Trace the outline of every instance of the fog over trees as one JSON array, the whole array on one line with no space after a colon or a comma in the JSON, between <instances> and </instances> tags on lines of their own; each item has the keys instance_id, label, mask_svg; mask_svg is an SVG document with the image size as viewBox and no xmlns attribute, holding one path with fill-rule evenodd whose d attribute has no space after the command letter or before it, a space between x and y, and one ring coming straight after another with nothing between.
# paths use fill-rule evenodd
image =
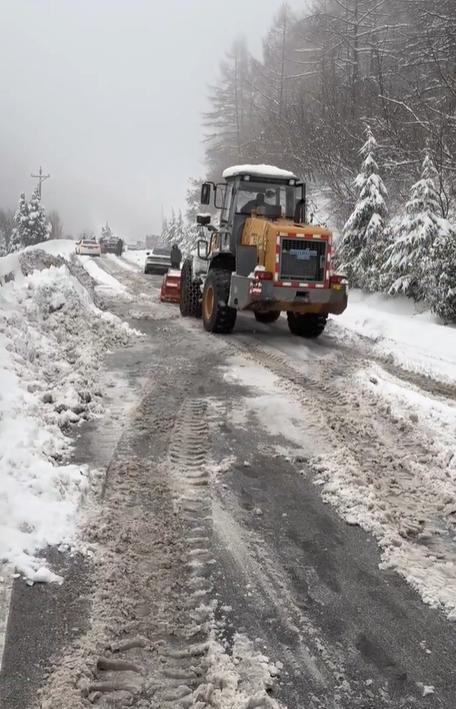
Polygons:
<instances>
[{"instance_id":1,"label":"fog over trees","mask_svg":"<svg viewBox=\"0 0 456 709\"><path fill-rule=\"evenodd\" d=\"M234 162L268 162L286 165L327 192L340 223L347 219L357 195L354 180L359 168L359 150L364 142L365 123L369 124L379 145L384 179L388 184L393 209L404 201L421 168L423 147L427 140L438 175L438 193L442 217L454 209L456 180L456 72L456 4L451 0L315 0L310 11L303 15L295 14L284 4L264 41L263 61L259 61L250 55L244 42L237 40L221 65L218 84L210 88L211 107L204 117L207 146L206 155L208 175L218 179L223 167Z\"/></svg>"}]
</instances>

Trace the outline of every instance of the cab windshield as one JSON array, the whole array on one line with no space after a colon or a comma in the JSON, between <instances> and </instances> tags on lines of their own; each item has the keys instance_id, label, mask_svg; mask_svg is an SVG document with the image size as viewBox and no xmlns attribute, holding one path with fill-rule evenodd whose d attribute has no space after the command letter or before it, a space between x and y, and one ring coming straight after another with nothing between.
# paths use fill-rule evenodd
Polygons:
<instances>
[{"instance_id":1,"label":"cab windshield","mask_svg":"<svg viewBox=\"0 0 456 709\"><path fill-rule=\"evenodd\" d=\"M253 210L260 209L260 213L275 218L283 217L293 219L297 202L301 197L301 187L293 185L278 185L256 182L242 181L236 194L234 210L235 214L245 214L250 215Z\"/></svg>"}]
</instances>

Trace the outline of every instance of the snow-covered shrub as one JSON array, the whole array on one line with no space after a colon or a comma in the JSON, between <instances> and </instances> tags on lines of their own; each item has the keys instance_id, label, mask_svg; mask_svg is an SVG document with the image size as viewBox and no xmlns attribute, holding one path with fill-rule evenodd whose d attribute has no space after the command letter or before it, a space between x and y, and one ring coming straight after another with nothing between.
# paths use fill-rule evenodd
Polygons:
<instances>
[{"instance_id":1,"label":"snow-covered shrub","mask_svg":"<svg viewBox=\"0 0 456 709\"><path fill-rule=\"evenodd\" d=\"M438 174L429 151L426 151L420 180L412 186L409 200L406 205L406 212L398 227L394 241L388 249L383 269L383 275L388 286L388 293L393 294L401 293L421 301L426 295L426 284L429 274L429 260L434 241L449 228L447 223L439 214L440 210L436 185Z\"/></svg>"},{"instance_id":2,"label":"snow-covered shrub","mask_svg":"<svg viewBox=\"0 0 456 709\"><path fill-rule=\"evenodd\" d=\"M363 288L370 291L378 289L379 283L378 275L386 244L385 219L387 212L386 199L387 191L379 173L379 169L375 157L378 146L369 126L366 126L366 141L360 152L363 158L361 171L354 182L359 191L359 196L354 209L344 227L342 238L339 245L338 256L342 269L347 275L352 286Z\"/></svg>"}]
</instances>

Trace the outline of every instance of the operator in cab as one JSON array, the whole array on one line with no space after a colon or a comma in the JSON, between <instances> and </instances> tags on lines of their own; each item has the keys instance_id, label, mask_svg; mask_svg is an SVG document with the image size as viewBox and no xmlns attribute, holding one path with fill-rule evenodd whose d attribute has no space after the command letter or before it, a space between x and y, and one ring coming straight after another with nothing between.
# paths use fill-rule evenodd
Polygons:
<instances>
[{"instance_id":1,"label":"operator in cab","mask_svg":"<svg viewBox=\"0 0 456 709\"><path fill-rule=\"evenodd\" d=\"M242 213L250 215L252 211L264 206L265 202L265 195L263 192L259 192L254 199L247 202L242 208Z\"/></svg>"}]
</instances>

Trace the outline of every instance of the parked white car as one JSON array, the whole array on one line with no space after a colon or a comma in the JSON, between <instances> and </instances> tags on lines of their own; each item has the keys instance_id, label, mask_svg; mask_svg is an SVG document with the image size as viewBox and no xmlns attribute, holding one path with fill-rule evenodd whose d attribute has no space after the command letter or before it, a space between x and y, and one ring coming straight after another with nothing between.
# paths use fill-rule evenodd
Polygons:
<instances>
[{"instance_id":1,"label":"parked white car","mask_svg":"<svg viewBox=\"0 0 456 709\"><path fill-rule=\"evenodd\" d=\"M144 271L147 274L152 273L165 274L171 267L171 248L168 246L155 246L152 251L147 251L146 256Z\"/></svg>"},{"instance_id":2,"label":"parked white car","mask_svg":"<svg viewBox=\"0 0 456 709\"><path fill-rule=\"evenodd\" d=\"M76 243L75 250L76 254L81 255L96 256L101 257L101 248L99 243L95 239L93 240L84 239Z\"/></svg>"}]
</instances>

